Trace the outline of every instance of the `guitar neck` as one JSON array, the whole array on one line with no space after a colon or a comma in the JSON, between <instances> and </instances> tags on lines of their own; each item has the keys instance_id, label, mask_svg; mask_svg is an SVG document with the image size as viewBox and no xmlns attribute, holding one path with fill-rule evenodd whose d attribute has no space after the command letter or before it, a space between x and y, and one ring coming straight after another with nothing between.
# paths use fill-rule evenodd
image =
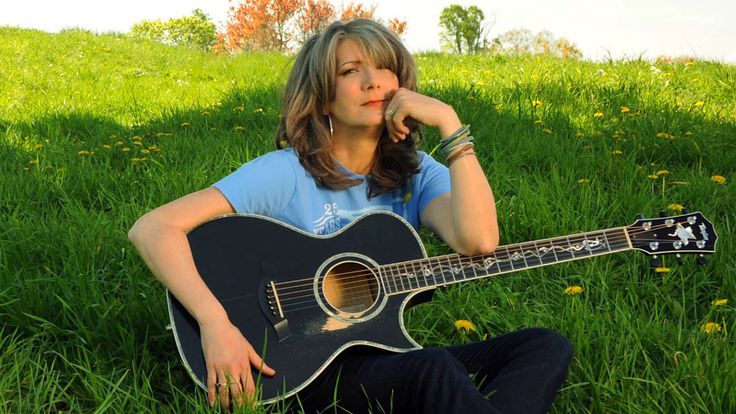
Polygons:
<instances>
[{"instance_id":1,"label":"guitar neck","mask_svg":"<svg viewBox=\"0 0 736 414\"><path fill-rule=\"evenodd\" d=\"M454 254L396 263L380 266L378 270L385 290L389 294L409 292L518 271L629 250L633 249L626 227L614 228L536 241L500 246L490 254L474 256L462 256Z\"/></svg>"}]
</instances>

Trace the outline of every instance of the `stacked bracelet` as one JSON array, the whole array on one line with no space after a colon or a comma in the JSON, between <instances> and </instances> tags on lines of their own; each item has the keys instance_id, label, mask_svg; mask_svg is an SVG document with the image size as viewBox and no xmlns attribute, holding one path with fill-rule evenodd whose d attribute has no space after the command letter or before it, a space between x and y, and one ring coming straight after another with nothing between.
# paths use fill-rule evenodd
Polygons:
<instances>
[{"instance_id":1,"label":"stacked bracelet","mask_svg":"<svg viewBox=\"0 0 736 414\"><path fill-rule=\"evenodd\" d=\"M464 146L449 157L446 162L448 168L454 163L454 162L463 157L470 155L475 155L474 149L474 145L471 143Z\"/></svg>"},{"instance_id":2,"label":"stacked bracelet","mask_svg":"<svg viewBox=\"0 0 736 414\"><path fill-rule=\"evenodd\" d=\"M439 147L440 151L446 159L448 166L462 156L475 154L472 150L474 146L473 142L474 138L470 134L469 125L465 125L440 142Z\"/></svg>"},{"instance_id":3,"label":"stacked bracelet","mask_svg":"<svg viewBox=\"0 0 736 414\"><path fill-rule=\"evenodd\" d=\"M462 127L452 134L445 139L441 140L439 148L444 157L446 158L456 150L460 147L473 142L474 138L470 134L468 125Z\"/></svg>"}]
</instances>

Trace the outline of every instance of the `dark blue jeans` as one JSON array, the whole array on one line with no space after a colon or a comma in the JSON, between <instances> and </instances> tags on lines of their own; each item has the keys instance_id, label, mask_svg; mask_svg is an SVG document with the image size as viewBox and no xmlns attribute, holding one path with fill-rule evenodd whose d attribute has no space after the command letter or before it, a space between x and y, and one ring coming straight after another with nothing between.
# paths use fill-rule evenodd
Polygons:
<instances>
[{"instance_id":1,"label":"dark blue jeans","mask_svg":"<svg viewBox=\"0 0 736 414\"><path fill-rule=\"evenodd\" d=\"M378 354L350 356L339 359L321 374L319 378L299 394L301 405L306 413L437 413L447 414L454 413L472 414L479 413L543 413L548 410L567 375L572 355L572 348L568 340L553 331L542 328L530 328L476 343L442 348L430 348L399 354Z\"/></svg>"}]
</instances>

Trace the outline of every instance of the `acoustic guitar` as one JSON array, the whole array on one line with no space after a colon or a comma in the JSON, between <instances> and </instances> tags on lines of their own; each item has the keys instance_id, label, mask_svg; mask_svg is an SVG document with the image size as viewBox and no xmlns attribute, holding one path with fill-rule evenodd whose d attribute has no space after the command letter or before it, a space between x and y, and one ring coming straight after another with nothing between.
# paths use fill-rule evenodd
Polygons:
<instances>
[{"instance_id":1,"label":"acoustic guitar","mask_svg":"<svg viewBox=\"0 0 736 414\"><path fill-rule=\"evenodd\" d=\"M411 225L393 213L377 212L360 217L336 233L325 236L311 234L266 217L241 214L222 216L203 223L189 232L188 237L196 266L205 283L225 308L230 319L276 372L273 378L255 372L262 404L272 403L293 395L309 384L341 353L370 351L403 352L421 348L405 331L402 315L406 308L429 299L437 287L538 267L635 249L654 256L671 253L704 255L714 252L717 237L712 225L698 212L654 219L639 219L632 225L504 246L489 254L471 257L452 255L428 257L419 237ZM174 296L167 292L169 313L176 343L184 365L196 383L206 390L207 373L198 324Z\"/></svg>"}]
</instances>

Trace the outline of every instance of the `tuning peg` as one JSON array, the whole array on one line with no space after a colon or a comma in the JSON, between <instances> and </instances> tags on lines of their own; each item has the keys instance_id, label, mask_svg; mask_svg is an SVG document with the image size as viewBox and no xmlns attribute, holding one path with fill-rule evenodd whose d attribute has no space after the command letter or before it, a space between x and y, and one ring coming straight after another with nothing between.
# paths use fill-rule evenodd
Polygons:
<instances>
[{"instance_id":1,"label":"tuning peg","mask_svg":"<svg viewBox=\"0 0 736 414\"><path fill-rule=\"evenodd\" d=\"M659 256L655 255L650 259L650 267L655 268L663 267L662 266L662 260Z\"/></svg>"},{"instance_id":2,"label":"tuning peg","mask_svg":"<svg viewBox=\"0 0 736 414\"><path fill-rule=\"evenodd\" d=\"M706 257L702 254L701 254L697 257L696 262L697 264L702 266L706 265L709 261L707 257Z\"/></svg>"},{"instance_id":3,"label":"tuning peg","mask_svg":"<svg viewBox=\"0 0 736 414\"><path fill-rule=\"evenodd\" d=\"M636 217L637 220L643 220L645 218L643 213L641 212L637 214Z\"/></svg>"},{"instance_id":4,"label":"tuning peg","mask_svg":"<svg viewBox=\"0 0 736 414\"><path fill-rule=\"evenodd\" d=\"M667 215L666 211L662 209L663 210L659 210L659 217L666 217Z\"/></svg>"}]
</instances>

